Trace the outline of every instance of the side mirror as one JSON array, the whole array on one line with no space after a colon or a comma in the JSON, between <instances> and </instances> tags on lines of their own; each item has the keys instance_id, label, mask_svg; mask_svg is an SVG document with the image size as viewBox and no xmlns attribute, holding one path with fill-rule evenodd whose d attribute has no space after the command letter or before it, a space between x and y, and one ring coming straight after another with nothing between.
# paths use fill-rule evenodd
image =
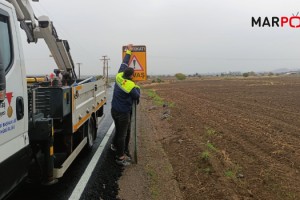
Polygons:
<instances>
[{"instance_id":1,"label":"side mirror","mask_svg":"<svg viewBox=\"0 0 300 200\"><path fill-rule=\"evenodd\" d=\"M0 52L0 103L1 103L5 100L6 90L6 84L5 71L3 63L3 57L2 59L1 49Z\"/></svg>"}]
</instances>

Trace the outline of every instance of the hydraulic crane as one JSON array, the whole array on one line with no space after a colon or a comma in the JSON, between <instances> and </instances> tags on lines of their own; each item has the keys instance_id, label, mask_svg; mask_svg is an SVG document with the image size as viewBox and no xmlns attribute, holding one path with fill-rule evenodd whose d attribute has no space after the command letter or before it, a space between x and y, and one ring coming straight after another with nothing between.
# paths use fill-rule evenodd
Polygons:
<instances>
[{"instance_id":1,"label":"hydraulic crane","mask_svg":"<svg viewBox=\"0 0 300 200\"><path fill-rule=\"evenodd\" d=\"M52 21L50 21L49 17L43 15L37 18L36 18L29 0L6 0L13 5L16 11L18 21L20 22L21 27L25 32L27 36L27 42L30 43L34 42L35 43L40 39L44 39L59 69L64 72L68 72L72 79L76 79L76 74L74 68L74 63L71 56L70 51L70 47L68 41L59 39L55 28ZM31 0L37 2L40 0Z\"/></svg>"}]
</instances>

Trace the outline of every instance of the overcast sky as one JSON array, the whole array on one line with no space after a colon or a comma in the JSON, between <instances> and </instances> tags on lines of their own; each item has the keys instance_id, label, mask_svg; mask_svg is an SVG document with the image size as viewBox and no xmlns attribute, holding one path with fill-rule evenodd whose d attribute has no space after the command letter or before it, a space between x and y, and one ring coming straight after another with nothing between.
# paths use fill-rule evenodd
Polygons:
<instances>
[{"instance_id":1,"label":"overcast sky","mask_svg":"<svg viewBox=\"0 0 300 200\"><path fill-rule=\"evenodd\" d=\"M238 71L244 72L249 71L268 71L280 68L300 69L300 29L293 29L287 26L285 28L251 27L251 18L281 16L289 17L300 11L300 0L294 0L151 0L111 0L107 1L95 0L41 0L37 3L32 1L36 16L47 15L52 20L60 38L68 40L71 48L71 53L75 63L82 63L81 74L102 74L102 64L100 60L103 55L107 55L110 59L110 74L116 73L121 62L121 47L128 43L147 46L147 64L148 74L174 74L179 72L187 74ZM37 74L50 73L56 67L44 41L39 40L38 44L27 44L23 38L27 70L28 74Z\"/></svg>"}]
</instances>

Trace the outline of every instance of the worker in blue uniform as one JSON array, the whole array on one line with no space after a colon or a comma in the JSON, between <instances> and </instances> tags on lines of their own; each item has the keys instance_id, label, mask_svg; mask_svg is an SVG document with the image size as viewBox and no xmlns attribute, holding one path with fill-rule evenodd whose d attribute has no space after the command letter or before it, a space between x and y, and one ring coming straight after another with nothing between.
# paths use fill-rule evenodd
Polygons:
<instances>
[{"instance_id":1,"label":"worker in blue uniform","mask_svg":"<svg viewBox=\"0 0 300 200\"><path fill-rule=\"evenodd\" d=\"M130 165L131 158L127 156L129 152L128 147L130 131L130 125L132 108L134 101L139 101L140 95L140 88L132 80L134 72L134 69L128 66L133 48L133 44L129 44L126 49L126 53L117 75L116 76L116 81L113 94L111 114L115 124L115 137L113 141L112 148L114 150L116 150L116 163L123 166L127 166Z\"/></svg>"}]
</instances>

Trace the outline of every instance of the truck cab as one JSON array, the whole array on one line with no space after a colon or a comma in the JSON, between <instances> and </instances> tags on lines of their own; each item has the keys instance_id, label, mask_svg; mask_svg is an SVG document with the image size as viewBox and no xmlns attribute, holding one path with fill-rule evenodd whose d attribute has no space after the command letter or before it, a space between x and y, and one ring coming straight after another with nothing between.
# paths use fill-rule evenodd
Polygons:
<instances>
[{"instance_id":1,"label":"truck cab","mask_svg":"<svg viewBox=\"0 0 300 200\"><path fill-rule=\"evenodd\" d=\"M29 146L28 127L28 117L27 98L27 91L24 61L20 39L17 21L15 11L13 6L5 1L0 1L0 82L0 153L0 175L1 179L0 184L0 200L15 187L27 174L30 162L32 161L32 157L31 150Z\"/></svg>"}]
</instances>

